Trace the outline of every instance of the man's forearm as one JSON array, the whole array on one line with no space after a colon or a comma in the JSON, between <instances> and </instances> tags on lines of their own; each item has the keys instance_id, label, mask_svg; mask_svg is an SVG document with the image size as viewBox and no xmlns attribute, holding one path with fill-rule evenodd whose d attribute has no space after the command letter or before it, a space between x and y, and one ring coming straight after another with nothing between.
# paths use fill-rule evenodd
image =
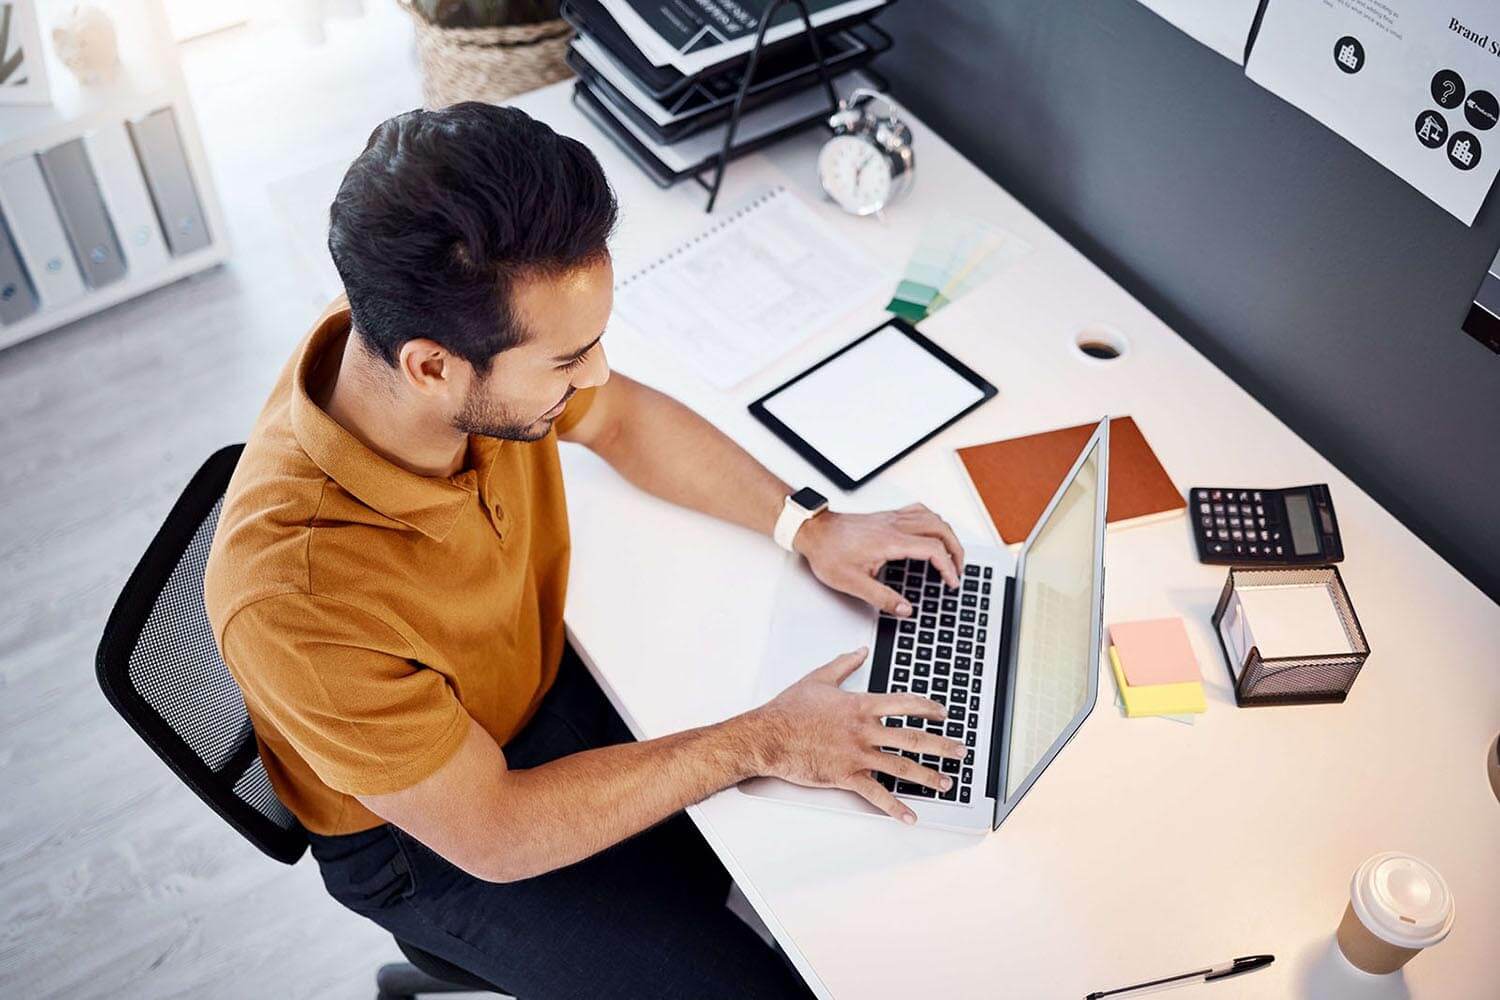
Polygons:
<instances>
[{"instance_id":1,"label":"man's forearm","mask_svg":"<svg viewBox=\"0 0 1500 1000\"><path fill-rule=\"evenodd\" d=\"M678 401L645 385L631 381L620 387L628 393L621 418L595 450L630 482L662 499L771 535L789 487L714 426Z\"/></svg>"},{"instance_id":2,"label":"man's forearm","mask_svg":"<svg viewBox=\"0 0 1500 1000\"><path fill-rule=\"evenodd\" d=\"M579 752L533 768L507 771L500 792L505 808L494 832L497 856L489 877L498 881L512 881L537 875L577 862L635 834L722 789L768 769L772 751L768 722L753 712L720 723L644 742L621 744Z\"/></svg>"}]
</instances>

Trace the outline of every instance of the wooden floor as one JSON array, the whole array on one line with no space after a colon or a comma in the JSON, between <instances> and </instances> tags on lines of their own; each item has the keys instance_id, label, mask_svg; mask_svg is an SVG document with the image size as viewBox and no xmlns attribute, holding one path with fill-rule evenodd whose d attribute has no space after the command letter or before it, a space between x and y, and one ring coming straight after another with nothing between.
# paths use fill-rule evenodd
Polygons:
<instances>
[{"instance_id":1,"label":"wooden floor","mask_svg":"<svg viewBox=\"0 0 1500 1000\"><path fill-rule=\"evenodd\" d=\"M193 41L182 48L192 94L230 224L231 263L0 353L0 806L0 998L372 998L374 968L399 956L389 936L330 900L309 857L290 869L263 857L192 796L111 711L94 683L92 654L119 588L191 472L216 446L243 439L282 363L324 302L316 272L294 250L287 222L273 210L268 185L357 153L377 121L421 102L408 25L394 3L376 2L364 20L332 23L328 44L314 49L282 27L254 25Z\"/></svg>"}]
</instances>

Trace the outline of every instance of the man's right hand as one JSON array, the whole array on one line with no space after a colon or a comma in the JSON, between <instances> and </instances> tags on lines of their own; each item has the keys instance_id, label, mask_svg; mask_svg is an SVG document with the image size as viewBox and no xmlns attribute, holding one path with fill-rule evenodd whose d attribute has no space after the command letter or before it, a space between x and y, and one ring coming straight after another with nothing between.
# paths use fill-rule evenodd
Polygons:
<instances>
[{"instance_id":1,"label":"man's right hand","mask_svg":"<svg viewBox=\"0 0 1500 1000\"><path fill-rule=\"evenodd\" d=\"M844 691L839 685L865 661L866 647L842 655L808 674L765 705L748 714L761 757L763 773L809 787L837 787L856 792L882 811L911 825L916 814L872 776L872 770L942 791L951 786L952 778L899 755L882 752L881 747L958 759L964 758L967 749L958 741L916 729L886 727L881 718L888 716L917 716L937 721L946 719L945 709L934 700L913 694L875 694Z\"/></svg>"}]
</instances>

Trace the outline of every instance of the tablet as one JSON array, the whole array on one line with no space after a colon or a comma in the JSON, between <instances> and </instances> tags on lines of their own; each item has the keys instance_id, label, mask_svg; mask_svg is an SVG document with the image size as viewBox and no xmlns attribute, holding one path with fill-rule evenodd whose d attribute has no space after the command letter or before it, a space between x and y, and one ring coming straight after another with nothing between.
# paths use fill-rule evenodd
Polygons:
<instances>
[{"instance_id":1,"label":"tablet","mask_svg":"<svg viewBox=\"0 0 1500 1000\"><path fill-rule=\"evenodd\" d=\"M892 318L749 405L750 413L842 489L853 490L997 393L996 388L899 318Z\"/></svg>"}]
</instances>

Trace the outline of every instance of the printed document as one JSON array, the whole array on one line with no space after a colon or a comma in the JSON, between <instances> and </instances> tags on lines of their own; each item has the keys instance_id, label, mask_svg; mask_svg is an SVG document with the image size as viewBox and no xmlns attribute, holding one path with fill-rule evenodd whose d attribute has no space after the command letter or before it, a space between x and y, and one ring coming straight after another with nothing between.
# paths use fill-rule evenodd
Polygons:
<instances>
[{"instance_id":1,"label":"printed document","mask_svg":"<svg viewBox=\"0 0 1500 1000\"><path fill-rule=\"evenodd\" d=\"M778 187L618 284L614 310L642 335L685 363L716 388L726 389L749 378L852 309L870 305L889 280L862 250L830 229L811 208L785 188Z\"/></svg>"},{"instance_id":2,"label":"printed document","mask_svg":"<svg viewBox=\"0 0 1500 1000\"><path fill-rule=\"evenodd\" d=\"M1471 226L1500 168L1500 4L1496 0L1275 0L1268 5L1245 71L1250 78L1309 114L1367 153L1463 222Z\"/></svg>"}]
</instances>

